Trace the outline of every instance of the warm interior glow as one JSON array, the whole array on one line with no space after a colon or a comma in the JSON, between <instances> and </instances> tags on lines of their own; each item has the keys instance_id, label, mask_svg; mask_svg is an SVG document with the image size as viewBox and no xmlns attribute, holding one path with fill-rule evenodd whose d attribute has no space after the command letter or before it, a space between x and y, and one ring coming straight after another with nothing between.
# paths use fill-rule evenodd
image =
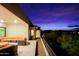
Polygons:
<instances>
[{"instance_id":1,"label":"warm interior glow","mask_svg":"<svg viewBox=\"0 0 79 59\"><path fill-rule=\"evenodd\" d=\"M13 23L11 24L16 23L18 22L18 24L26 24L26 23L14 14L11 12L6 8L1 5L0 6L0 22L5 22L6 24L10 24Z\"/></svg>"},{"instance_id":2,"label":"warm interior glow","mask_svg":"<svg viewBox=\"0 0 79 59\"><path fill-rule=\"evenodd\" d=\"M0 19L0 27L3 27L4 21L5 20Z\"/></svg>"},{"instance_id":3,"label":"warm interior glow","mask_svg":"<svg viewBox=\"0 0 79 59\"><path fill-rule=\"evenodd\" d=\"M5 21L1 19L0 18L0 23L3 23Z\"/></svg>"},{"instance_id":4,"label":"warm interior glow","mask_svg":"<svg viewBox=\"0 0 79 59\"><path fill-rule=\"evenodd\" d=\"M41 34L40 30L37 30L36 33L36 37L39 38Z\"/></svg>"},{"instance_id":5,"label":"warm interior glow","mask_svg":"<svg viewBox=\"0 0 79 59\"><path fill-rule=\"evenodd\" d=\"M18 23L18 22L15 18L14 23Z\"/></svg>"},{"instance_id":6,"label":"warm interior glow","mask_svg":"<svg viewBox=\"0 0 79 59\"><path fill-rule=\"evenodd\" d=\"M0 20L1 18L0 23L0 27L5 27L6 29L6 37L26 37L28 41L29 37L29 33L28 35L29 31L29 29L28 31L29 27L28 23L25 23L22 19L18 17L6 8L1 5L0 6Z\"/></svg>"},{"instance_id":7,"label":"warm interior glow","mask_svg":"<svg viewBox=\"0 0 79 59\"><path fill-rule=\"evenodd\" d=\"M34 30L31 30L31 34L33 37L34 33Z\"/></svg>"}]
</instances>

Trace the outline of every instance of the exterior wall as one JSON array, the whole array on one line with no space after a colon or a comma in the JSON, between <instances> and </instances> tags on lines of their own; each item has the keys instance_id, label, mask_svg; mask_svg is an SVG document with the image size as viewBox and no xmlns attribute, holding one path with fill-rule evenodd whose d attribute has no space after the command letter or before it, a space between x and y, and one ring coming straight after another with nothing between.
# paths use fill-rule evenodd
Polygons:
<instances>
[{"instance_id":1,"label":"exterior wall","mask_svg":"<svg viewBox=\"0 0 79 59\"><path fill-rule=\"evenodd\" d=\"M36 32L36 38L40 38L41 36L41 32L42 31L38 30Z\"/></svg>"},{"instance_id":2,"label":"exterior wall","mask_svg":"<svg viewBox=\"0 0 79 59\"><path fill-rule=\"evenodd\" d=\"M30 40L31 34L30 24L29 26L28 24L28 40Z\"/></svg>"},{"instance_id":3,"label":"exterior wall","mask_svg":"<svg viewBox=\"0 0 79 59\"><path fill-rule=\"evenodd\" d=\"M34 38L32 39L39 38L41 37L41 32L39 28L40 27L31 27L31 36Z\"/></svg>"}]
</instances>

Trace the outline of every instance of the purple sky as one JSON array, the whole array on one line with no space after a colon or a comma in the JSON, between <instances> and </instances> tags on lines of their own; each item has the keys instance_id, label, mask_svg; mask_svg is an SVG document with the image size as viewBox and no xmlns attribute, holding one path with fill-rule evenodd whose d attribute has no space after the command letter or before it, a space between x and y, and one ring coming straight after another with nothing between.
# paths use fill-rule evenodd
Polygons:
<instances>
[{"instance_id":1,"label":"purple sky","mask_svg":"<svg viewBox=\"0 0 79 59\"><path fill-rule=\"evenodd\" d=\"M54 4L56 3L48 4L44 3L44 4L39 3L37 4L20 4L21 7L25 13L30 19L31 22L35 25L40 26L42 30L51 30L49 29L54 30L59 30L64 29L62 30L72 29L72 27L67 27L70 26L79 25L79 4L65 4L67 3L63 4Z\"/></svg>"}]
</instances>

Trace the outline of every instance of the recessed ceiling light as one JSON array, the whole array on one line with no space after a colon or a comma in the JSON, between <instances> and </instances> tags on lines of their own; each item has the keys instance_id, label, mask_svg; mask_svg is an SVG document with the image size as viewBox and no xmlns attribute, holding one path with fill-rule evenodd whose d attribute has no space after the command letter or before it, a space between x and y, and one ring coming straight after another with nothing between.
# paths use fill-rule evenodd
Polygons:
<instances>
[{"instance_id":1,"label":"recessed ceiling light","mask_svg":"<svg viewBox=\"0 0 79 59\"><path fill-rule=\"evenodd\" d=\"M3 21L5 20L0 20L1 23L5 22Z\"/></svg>"},{"instance_id":2,"label":"recessed ceiling light","mask_svg":"<svg viewBox=\"0 0 79 59\"><path fill-rule=\"evenodd\" d=\"M18 23L18 21L16 20L14 20L14 23Z\"/></svg>"},{"instance_id":3,"label":"recessed ceiling light","mask_svg":"<svg viewBox=\"0 0 79 59\"><path fill-rule=\"evenodd\" d=\"M4 20L0 19L0 27L2 27L3 26Z\"/></svg>"}]
</instances>

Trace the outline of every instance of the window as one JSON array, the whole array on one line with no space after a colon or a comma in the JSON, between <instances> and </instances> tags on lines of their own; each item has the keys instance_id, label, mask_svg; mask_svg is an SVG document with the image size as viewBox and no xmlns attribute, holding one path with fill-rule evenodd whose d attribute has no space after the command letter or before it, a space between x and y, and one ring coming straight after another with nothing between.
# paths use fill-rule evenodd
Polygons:
<instances>
[{"instance_id":1,"label":"window","mask_svg":"<svg viewBox=\"0 0 79 59\"><path fill-rule=\"evenodd\" d=\"M34 30L31 30L31 34L33 37L34 33Z\"/></svg>"},{"instance_id":2,"label":"window","mask_svg":"<svg viewBox=\"0 0 79 59\"><path fill-rule=\"evenodd\" d=\"M2 37L6 36L6 28L4 27L0 27L0 37Z\"/></svg>"}]
</instances>

